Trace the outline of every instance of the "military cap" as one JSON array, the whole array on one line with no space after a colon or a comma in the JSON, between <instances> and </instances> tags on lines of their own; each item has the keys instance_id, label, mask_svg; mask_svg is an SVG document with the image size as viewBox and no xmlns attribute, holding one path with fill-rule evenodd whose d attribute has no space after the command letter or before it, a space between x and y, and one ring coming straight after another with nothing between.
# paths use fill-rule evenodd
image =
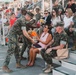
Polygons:
<instances>
[{"instance_id":1,"label":"military cap","mask_svg":"<svg viewBox=\"0 0 76 75\"><path fill-rule=\"evenodd\" d=\"M27 12L28 15L32 18L33 18L34 14L30 12Z\"/></svg>"},{"instance_id":2,"label":"military cap","mask_svg":"<svg viewBox=\"0 0 76 75\"><path fill-rule=\"evenodd\" d=\"M22 15L26 15L27 11L26 12L26 8L21 8L21 13Z\"/></svg>"},{"instance_id":3,"label":"military cap","mask_svg":"<svg viewBox=\"0 0 76 75\"><path fill-rule=\"evenodd\" d=\"M56 26L56 27L60 26L63 27L64 25L64 23L62 22L58 22Z\"/></svg>"}]
</instances>

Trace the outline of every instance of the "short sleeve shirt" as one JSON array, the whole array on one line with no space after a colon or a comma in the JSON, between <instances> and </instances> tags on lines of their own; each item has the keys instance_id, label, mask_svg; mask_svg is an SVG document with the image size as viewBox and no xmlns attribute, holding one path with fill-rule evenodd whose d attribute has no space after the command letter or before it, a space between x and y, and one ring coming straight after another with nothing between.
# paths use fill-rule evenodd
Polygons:
<instances>
[{"instance_id":1,"label":"short sleeve shirt","mask_svg":"<svg viewBox=\"0 0 76 75\"><path fill-rule=\"evenodd\" d=\"M14 24L12 28L10 29L9 34L17 34L21 35L22 34L22 30L28 30L28 28L30 28L25 25L29 22L25 20L25 17L20 17Z\"/></svg>"},{"instance_id":2,"label":"short sleeve shirt","mask_svg":"<svg viewBox=\"0 0 76 75\"><path fill-rule=\"evenodd\" d=\"M55 33L53 37L54 39L54 44L53 42L52 47L59 46L61 44L62 44L66 45L67 43L68 36L67 35L65 32L63 32L59 34L57 33Z\"/></svg>"}]
</instances>

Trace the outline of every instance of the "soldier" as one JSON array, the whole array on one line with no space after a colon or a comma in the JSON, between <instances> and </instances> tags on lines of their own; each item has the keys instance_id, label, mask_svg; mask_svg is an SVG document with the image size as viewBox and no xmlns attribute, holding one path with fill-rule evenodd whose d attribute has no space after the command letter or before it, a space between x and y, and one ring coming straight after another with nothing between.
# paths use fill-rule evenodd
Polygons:
<instances>
[{"instance_id":1,"label":"soldier","mask_svg":"<svg viewBox=\"0 0 76 75\"><path fill-rule=\"evenodd\" d=\"M23 43L21 54L21 59L26 59L26 57L23 57L23 54L28 44L26 43L26 39L24 35L20 35L18 39L19 39L19 43ZM27 13L26 8L22 8L21 11L21 17L23 18L26 14Z\"/></svg>"},{"instance_id":2,"label":"soldier","mask_svg":"<svg viewBox=\"0 0 76 75\"><path fill-rule=\"evenodd\" d=\"M23 57L24 52L28 46L29 47L28 49L30 48L31 45L30 41L28 39L26 40L25 36L23 35L23 38L21 37L23 41L22 42L23 42L22 51L21 51L21 58L22 60L26 59L26 57ZM33 19L27 25L28 26L28 32L30 30L30 28L37 28L36 24L35 24L35 20ZM27 13L26 8L23 8L21 9L21 14L23 15L21 17L24 17L25 14ZM21 36L22 36L22 35ZM28 40L28 41L27 40Z\"/></svg>"},{"instance_id":3,"label":"soldier","mask_svg":"<svg viewBox=\"0 0 76 75\"><path fill-rule=\"evenodd\" d=\"M30 40L31 43L35 43L34 42L30 36L29 36L27 32L28 28L27 24L28 24L33 17L34 15L30 12L28 12L25 16L20 18L15 22L13 26L10 30L8 36L9 40L8 45L8 49L6 58L4 62L3 69L5 72L11 72L13 71L9 69L8 66L10 62L11 57L14 53L15 54L16 62L16 67L19 68L25 68L21 63L20 65L20 60L19 53L20 55L19 51L20 53L19 49L17 36L19 36L23 34L28 40Z\"/></svg>"},{"instance_id":4,"label":"soldier","mask_svg":"<svg viewBox=\"0 0 76 75\"><path fill-rule=\"evenodd\" d=\"M53 39L51 43L50 47L45 50L43 49L41 50L41 54L43 58L48 65L47 69L46 67L44 71L46 73L48 73L52 71L52 58L57 56L57 52L55 52L59 49L61 49L65 48L65 46L67 43L67 35L64 31L63 24L62 23L58 23L56 27L56 33L54 34Z\"/></svg>"}]
</instances>

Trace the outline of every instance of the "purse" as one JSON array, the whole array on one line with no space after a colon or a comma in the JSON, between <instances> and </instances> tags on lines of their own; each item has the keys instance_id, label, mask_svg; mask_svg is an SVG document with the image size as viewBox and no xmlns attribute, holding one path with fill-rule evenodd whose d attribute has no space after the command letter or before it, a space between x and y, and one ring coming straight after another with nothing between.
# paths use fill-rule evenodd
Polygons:
<instances>
[{"instance_id":1,"label":"purse","mask_svg":"<svg viewBox=\"0 0 76 75\"><path fill-rule=\"evenodd\" d=\"M54 58L60 60L63 59L68 58L69 54L68 46L66 44L66 48L62 49L58 49L57 52L57 57Z\"/></svg>"}]
</instances>

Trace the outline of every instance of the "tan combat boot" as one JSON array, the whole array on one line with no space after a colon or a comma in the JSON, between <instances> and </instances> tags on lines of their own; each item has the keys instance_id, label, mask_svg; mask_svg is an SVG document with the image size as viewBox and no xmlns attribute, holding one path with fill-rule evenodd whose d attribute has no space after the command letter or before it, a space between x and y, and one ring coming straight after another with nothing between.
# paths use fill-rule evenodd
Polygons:
<instances>
[{"instance_id":1,"label":"tan combat boot","mask_svg":"<svg viewBox=\"0 0 76 75\"><path fill-rule=\"evenodd\" d=\"M16 68L25 68L27 67L19 63L16 63Z\"/></svg>"},{"instance_id":2,"label":"tan combat boot","mask_svg":"<svg viewBox=\"0 0 76 75\"><path fill-rule=\"evenodd\" d=\"M48 65L48 68L43 72L46 73L51 73L52 72L52 68L54 68L50 65Z\"/></svg>"},{"instance_id":3,"label":"tan combat boot","mask_svg":"<svg viewBox=\"0 0 76 75\"><path fill-rule=\"evenodd\" d=\"M7 67L8 66L3 66L3 68L2 68L4 72L5 72L9 73L14 72Z\"/></svg>"}]
</instances>

